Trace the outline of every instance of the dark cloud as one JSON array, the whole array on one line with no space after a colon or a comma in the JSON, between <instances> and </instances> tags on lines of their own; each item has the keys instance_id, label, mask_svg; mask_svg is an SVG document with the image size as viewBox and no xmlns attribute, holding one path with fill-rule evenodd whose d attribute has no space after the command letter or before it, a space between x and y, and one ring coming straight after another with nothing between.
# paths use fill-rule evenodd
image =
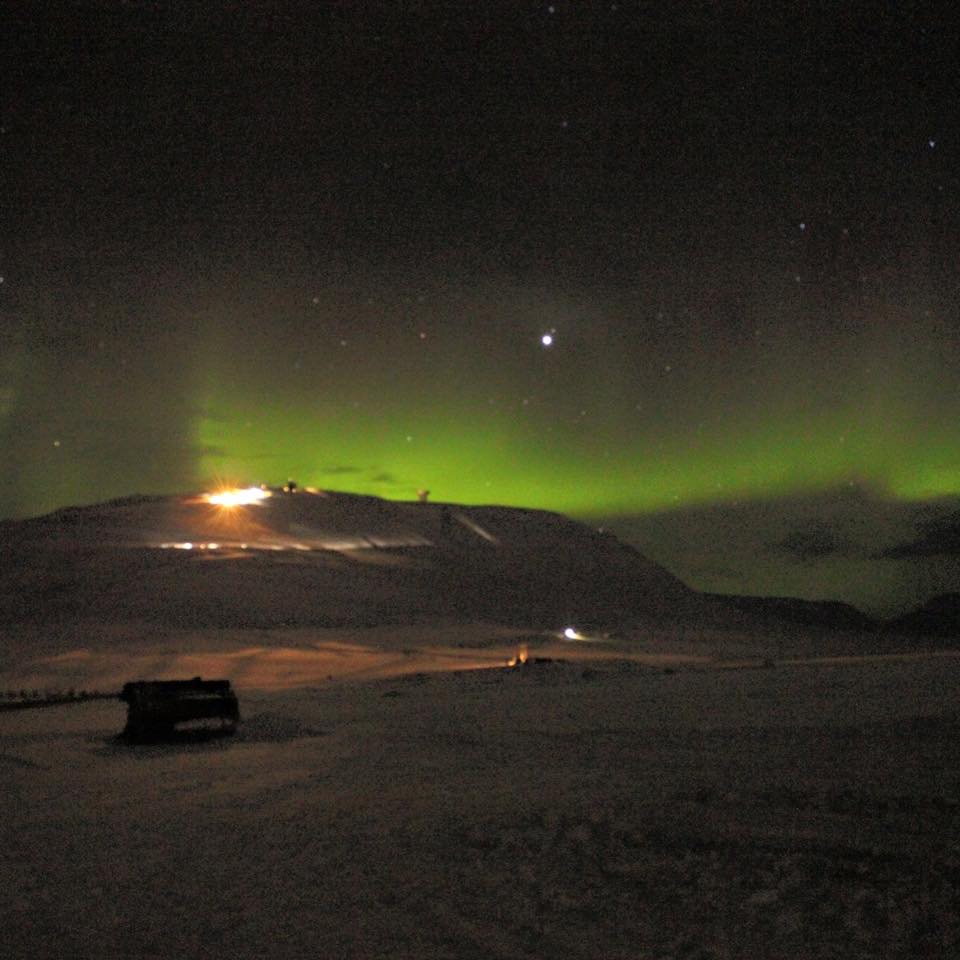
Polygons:
<instances>
[{"instance_id":1,"label":"dark cloud","mask_svg":"<svg viewBox=\"0 0 960 960\"><path fill-rule=\"evenodd\" d=\"M317 472L320 474L329 476L334 475L349 475L362 473L363 468L353 465L330 465L320 468Z\"/></svg>"},{"instance_id":2,"label":"dark cloud","mask_svg":"<svg viewBox=\"0 0 960 960\"><path fill-rule=\"evenodd\" d=\"M947 517L924 524L921 535L913 540L896 544L881 551L876 555L880 559L908 559L941 556L960 556L960 512Z\"/></svg>"},{"instance_id":3,"label":"dark cloud","mask_svg":"<svg viewBox=\"0 0 960 960\"><path fill-rule=\"evenodd\" d=\"M960 499L953 497L914 503L894 500L862 490L841 489L816 495L727 504L703 505L654 514L603 518L604 526L695 588L709 592L799 597L811 600L842 600L876 616L892 616L920 605L932 594L950 592L960 580Z\"/></svg>"},{"instance_id":4,"label":"dark cloud","mask_svg":"<svg viewBox=\"0 0 960 960\"><path fill-rule=\"evenodd\" d=\"M794 531L784 538L768 545L768 549L774 552L791 556L804 563L814 562L831 557L848 558L862 553L851 540L826 527L821 526Z\"/></svg>"},{"instance_id":5,"label":"dark cloud","mask_svg":"<svg viewBox=\"0 0 960 960\"><path fill-rule=\"evenodd\" d=\"M200 457L221 457L226 456L227 452L225 447L209 444L196 446L193 452Z\"/></svg>"},{"instance_id":6,"label":"dark cloud","mask_svg":"<svg viewBox=\"0 0 960 960\"><path fill-rule=\"evenodd\" d=\"M375 483L393 484L397 482L397 478L392 474L388 472L380 472L371 477L371 481Z\"/></svg>"}]
</instances>

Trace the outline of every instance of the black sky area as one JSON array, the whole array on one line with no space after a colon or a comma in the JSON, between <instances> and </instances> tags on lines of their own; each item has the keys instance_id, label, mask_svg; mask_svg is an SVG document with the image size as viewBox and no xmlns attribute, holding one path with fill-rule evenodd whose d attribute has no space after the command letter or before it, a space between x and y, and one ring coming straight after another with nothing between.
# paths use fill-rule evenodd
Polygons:
<instances>
[{"instance_id":1,"label":"black sky area","mask_svg":"<svg viewBox=\"0 0 960 960\"><path fill-rule=\"evenodd\" d=\"M866 3L212 2L12 3L4 12L0 100L0 516L21 516L125 493L193 489L211 467L285 455L276 417L250 426L252 406L290 401L292 420L335 418L348 409L375 409L386 438L361 451L337 452L325 421L309 439L325 449L310 480L349 472L398 483L391 496L444 480L409 476L389 437L417 437L445 421L464 438L454 458L461 477L481 458L482 436L497 436L530 504L608 518L697 587L841 596L878 610L958 587L955 521L960 482L958 30L948 5ZM578 462L575 482L607 499L567 506L563 464ZM244 430L276 437L280 452L256 448ZM450 498L478 498L471 485L450 483ZM491 500L517 496L493 477ZM548 330L557 338L549 357L538 340Z\"/></svg>"},{"instance_id":2,"label":"black sky area","mask_svg":"<svg viewBox=\"0 0 960 960\"><path fill-rule=\"evenodd\" d=\"M694 268L728 245L729 265L747 271L778 255L772 225L783 225L782 247L790 246L797 222L856 222L856 234L841 254L840 232L828 231L807 257L838 285L846 268L877 263L902 234L929 237L929 212L915 202L938 160L923 161L929 137L946 135L956 68L944 26L903 5L559 4L521 3L215 3L197 5L136 3L13 5L5 33L12 87L5 98L4 141L9 257L38 248L60 252L53 264L80 285L173 259L185 274L252 261L308 269L319 257L338 256L355 269L401 267L465 243L482 266L525 278L531 273L589 283L631 283L638 269L680 258Z\"/></svg>"}]
</instances>

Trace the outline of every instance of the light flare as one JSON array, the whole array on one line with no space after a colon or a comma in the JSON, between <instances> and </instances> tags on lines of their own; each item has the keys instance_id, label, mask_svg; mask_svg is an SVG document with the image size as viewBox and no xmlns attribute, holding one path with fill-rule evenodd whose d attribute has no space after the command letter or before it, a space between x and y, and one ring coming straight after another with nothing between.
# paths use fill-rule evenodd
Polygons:
<instances>
[{"instance_id":1,"label":"light flare","mask_svg":"<svg viewBox=\"0 0 960 960\"><path fill-rule=\"evenodd\" d=\"M527 662L529 654L527 645L525 644L519 647L516 655L508 660L507 665L509 667L521 666Z\"/></svg>"},{"instance_id":2,"label":"light flare","mask_svg":"<svg viewBox=\"0 0 960 960\"><path fill-rule=\"evenodd\" d=\"M254 486L245 488L234 488L222 490L206 494L204 498L208 503L230 509L240 506L258 504L272 495L270 491L259 487Z\"/></svg>"}]
</instances>

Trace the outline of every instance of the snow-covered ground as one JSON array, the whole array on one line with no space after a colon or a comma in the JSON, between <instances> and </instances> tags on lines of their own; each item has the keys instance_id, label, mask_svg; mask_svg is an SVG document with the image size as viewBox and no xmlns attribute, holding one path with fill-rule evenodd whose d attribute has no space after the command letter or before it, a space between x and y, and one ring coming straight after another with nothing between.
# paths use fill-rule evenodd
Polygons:
<instances>
[{"instance_id":1,"label":"snow-covered ground","mask_svg":"<svg viewBox=\"0 0 960 960\"><path fill-rule=\"evenodd\" d=\"M221 513L195 498L134 498L3 526L8 562L0 579L0 709L25 690L117 691L128 680L193 677L232 680L244 720L235 736L129 747L118 739L126 709L118 699L0 711L0 958L21 958L483 958L895 958L960 957L960 656L946 648L927 653L917 638L889 636L829 609L801 626L769 607L743 612L701 596L616 539L553 514L315 494L278 497L240 514ZM208 549L163 549L163 544L188 542Z\"/></svg>"},{"instance_id":2,"label":"snow-covered ground","mask_svg":"<svg viewBox=\"0 0 960 960\"><path fill-rule=\"evenodd\" d=\"M110 701L0 713L0 948L3 957L634 958L956 957L960 946L960 659L950 655L760 662L673 640L624 659L616 644L566 645L528 636L531 654L566 658L509 669L499 665L518 637L486 625L462 625L386 643L386 634L346 633L304 685L293 685L263 653L231 660L244 721L234 737L131 747L116 740L126 708ZM101 680L138 675L145 656L180 670L193 643L165 636L134 651L88 652ZM293 631L281 648L307 657L331 640ZM223 637L223 651L256 650L248 639Z\"/></svg>"}]
</instances>

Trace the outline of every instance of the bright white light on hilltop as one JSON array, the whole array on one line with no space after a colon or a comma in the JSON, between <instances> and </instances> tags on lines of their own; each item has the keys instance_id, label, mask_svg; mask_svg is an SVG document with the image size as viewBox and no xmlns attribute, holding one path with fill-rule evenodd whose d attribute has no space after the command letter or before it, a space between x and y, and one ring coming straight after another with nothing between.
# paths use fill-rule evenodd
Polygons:
<instances>
[{"instance_id":1,"label":"bright white light on hilltop","mask_svg":"<svg viewBox=\"0 0 960 960\"><path fill-rule=\"evenodd\" d=\"M240 489L229 489L207 494L205 498L209 503L220 506L230 508L258 503L271 496L270 492L259 487L249 487Z\"/></svg>"},{"instance_id":2,"label":"bright white light on hilltop","mask_svg":"<svg viewBox=\"0 0 960 960\"><path fill-rule=\"evenodd\" d=\"M553 335L550 333L546 333L541 336L541 344L545 347L549 347L553 345L554 339Z\"/></svg>"},{"instance_id":3,"label":"bright white light on hilltop","mask_svg":"<svg viewBox=\"0 0 960 960\"><path fill-rule=\"evenodd\" d=\"M572 627L568 627L564 630L563 635L567 640L575 640L582 639L582 635L578 633L576 629Z\"/></svg>"}]
</instances>

